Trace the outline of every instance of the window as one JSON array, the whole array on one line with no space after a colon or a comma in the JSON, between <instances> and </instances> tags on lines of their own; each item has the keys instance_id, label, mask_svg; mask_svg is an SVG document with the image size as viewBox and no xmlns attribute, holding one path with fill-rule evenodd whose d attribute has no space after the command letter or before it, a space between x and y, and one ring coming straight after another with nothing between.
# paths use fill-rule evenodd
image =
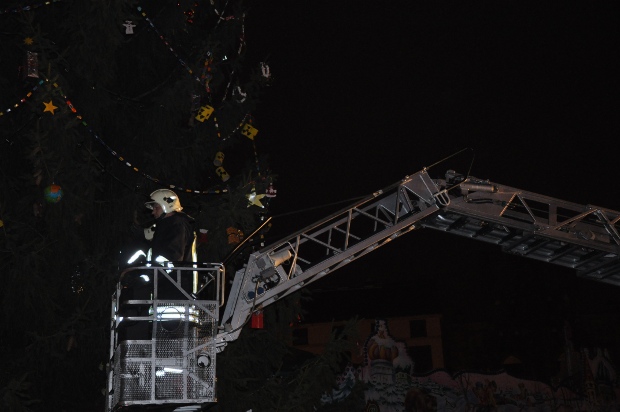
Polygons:
<instances>
[{"instance_id":1,"label":"window","mask_svg":"<svg viewBox=\"0 0 620 412\"><path fill-rule=\"evenodd\" d=\"M426 320L424 319L419 319L417 320L411 320L410 323L410 337L414 338L421 337L426 337L427 335L426 324Z\"/></svg>"}]
</instances>

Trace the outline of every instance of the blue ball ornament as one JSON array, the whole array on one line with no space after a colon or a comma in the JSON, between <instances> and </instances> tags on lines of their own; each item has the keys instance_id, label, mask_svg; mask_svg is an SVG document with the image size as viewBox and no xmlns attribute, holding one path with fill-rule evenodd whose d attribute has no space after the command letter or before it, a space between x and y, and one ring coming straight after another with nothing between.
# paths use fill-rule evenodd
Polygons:
<instances>
[{"instance_id":1,"label":"blue ball ornament","mask_svg":"<svg viewBox=\"0 0 620 412\"><path fill-rule=\"evenodd\" d=\"M51 185L45 188L44 193L45 200L49 203L58 203L61 199L63 195L63 193L62 189L59 185L53 184L51 184Z\"/></svg>"}]
</instances>

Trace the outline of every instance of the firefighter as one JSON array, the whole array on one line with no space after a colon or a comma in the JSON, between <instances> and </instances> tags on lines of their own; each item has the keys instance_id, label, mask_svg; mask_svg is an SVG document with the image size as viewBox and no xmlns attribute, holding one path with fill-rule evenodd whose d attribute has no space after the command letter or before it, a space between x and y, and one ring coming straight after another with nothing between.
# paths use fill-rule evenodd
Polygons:
<instances>
[{"instance_id":1,"label":"firefighter","mask_svg":"<svg viewBox=\"0 0 620 412\"><path fill-rule=\"evenodd\" d=\"M150 247L149 252L145 254L143 250L136 251L126 263L141 266L148 264L137 260L145 257L157 267L162 266L169 268L164 271L132 270L124 272L122 281L123 287L119 297L119 315L128 319L135 316L135 320L124 320L118 327L118 341L131 340L149 340L152 335L152 323L148 318L153 307L152 304L125 304L131 301L150 301L151 299L186 300L188 294L192 293L194 288L193 272L187 271L180 272L180 279L176 277L175 266L192 266L183 262L195 262L195 244L194 219L184 213L178 197L172 190L160 189L151 193L149 201L144 204L151 210L156 224L143 230L144 236ZM158 287L155 293L153 275L157 277ZM142 228L137 227L139 232L132 229L133 233L141 237ZM170 321L166 326L171 327Z\"/></svg>"},{"instance_id":2,"label":"firefighter","mask_svg":"<svg viewBox=\"0 0 620 412\"><path fill-rule=\"evenodd\" d=\"M178 197L173 191L166 189L160 189L151 193L149 202L144 203L146 207L152 210L152 214L155 219L155 226L145 229L145 236L151 243L151 249L150 260L160 262L166 261L179 262L194 262L195 235L194 228L194 219L182 212L182 207Z\"/></svg>"}]
</instances>

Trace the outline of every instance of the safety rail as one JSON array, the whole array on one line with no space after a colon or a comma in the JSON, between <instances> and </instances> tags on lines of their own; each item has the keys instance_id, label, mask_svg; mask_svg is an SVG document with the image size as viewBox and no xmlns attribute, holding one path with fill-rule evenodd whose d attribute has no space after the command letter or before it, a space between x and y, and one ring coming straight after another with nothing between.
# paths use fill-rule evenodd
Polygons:
<instances>
[{"instance_id":1,"label":"safety rail","mask_svg":"<svg viewBox=\"0 0 620 412\"><path fill-rule=\"evenodd\" d=\"M215 380L216 353L215 344L223 288L224 268L221 264L188 264L192 266L175 266L171 263L166 266L150 265L126 268L120 275L112 301L110 344L110 357L108 365L108 391L106 401L106 411L114 411L123 407L145 405L171 405L204 404L216 401Z\"/></svg>"}]
</instances>

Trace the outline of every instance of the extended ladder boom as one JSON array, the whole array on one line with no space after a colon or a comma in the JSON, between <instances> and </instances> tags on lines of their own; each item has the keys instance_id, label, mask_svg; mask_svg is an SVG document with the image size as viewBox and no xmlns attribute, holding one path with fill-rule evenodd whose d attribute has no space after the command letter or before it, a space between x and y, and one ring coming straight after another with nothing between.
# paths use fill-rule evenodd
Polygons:
<instances>
[{"instance_id":1,"label":"extended ladder boom","mask_svg":"<svg viewBox=\"0 0 620 412\"><path fill-rule=\"evenodd\" d=\"M448 182L442 182L455 188L450 191L451 202L441 212L423 222L423 227L436 229L500 245L504 252L510 253L575 269L579 276L620 286L620 239L619 230L620 212L591 205L582 205L474 178L466 179L449 171L447 176Z\"/></svg>"},{"instance_id":2,"label":"extended ladder boom","mask_svg":"<svg viewBox=\"0 0 620 412\"><path fill-rule=\"evenodd\" d=\"M596 280L620 285L620 236L618 232L620 212L588 205L580 205L470 177L466 178L451 171L447 173L445 179L433 180L424 169L399 182L276 243L252 254L244 268L240 269L235 275L216 340L219 351L229 342L235 340L253 312L319 279L396 238L416 228L430 228L473 238L500 245L504 251L577 269L579 275Z\"/></svg>"}]
</instances>

